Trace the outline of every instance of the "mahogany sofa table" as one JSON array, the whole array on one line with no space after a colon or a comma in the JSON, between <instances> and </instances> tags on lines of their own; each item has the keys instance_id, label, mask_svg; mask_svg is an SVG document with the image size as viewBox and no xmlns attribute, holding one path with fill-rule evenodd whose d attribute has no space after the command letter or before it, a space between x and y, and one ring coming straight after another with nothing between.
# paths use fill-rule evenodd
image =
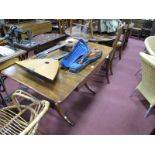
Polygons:
<instances>
[{"instance_id":1,"label":"mahogany sofa table","mask_svg":"<svg viewBox=\"0 0 155 155\"><path fill-rule=\"evenodd\" d=\"M82 86L86 84L86 83L93 74L103 65L105 58L109 55L113 48L106 46L93 43L88 43L89 47L92 48L98 48L102 50L103 54L101 58L90 64L85 68L81 71L79 73L73 74L68 71L63 70L59 68L58 74L55 80L56 81L50 82L46 81L42 81L26 71L26 70L22 68L16 64L2 71L3 74L20 83L24 85L38 93L42 95L51 101L51 104L61 117L71 125L73 125L73 123L63 112L60 106L60 102L61 104L73 91L77 90ZM54 58L63 54L65 53L60 50L56 50L48 54L48 57L52 57Z\"/></svg>"}]
</instances>

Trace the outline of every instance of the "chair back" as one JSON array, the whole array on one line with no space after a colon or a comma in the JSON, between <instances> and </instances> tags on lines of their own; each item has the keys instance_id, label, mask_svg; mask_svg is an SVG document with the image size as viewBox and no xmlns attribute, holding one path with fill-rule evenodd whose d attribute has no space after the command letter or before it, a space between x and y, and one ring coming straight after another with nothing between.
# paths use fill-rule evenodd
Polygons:
<instances>
[{"instance_id":1,"label":"chair back","mask_svg":"<svg viewBox=\"0 0 155 155\"><path fill-rule=\"evenodd\" d=\"M35 134L38 124L40 120L44 115L47 111L49 107L49 102L47 101L40 101L28 93L24 91L20 90L17 90L12 96L12 101L14 105L6 107L7 108L0 109L0 134L15 135L16 135ZM19 103L19 97L31 101L32 103L28 105L24 105Z\"/></svg>"},{"instance_id":2,"label":"chair back","mask_svg":"<svg viewBox=\"0 0 155 155\"><path fill-rule=\"evenodd\" d=\"M110 61L112 61L115 55L115 52L117 47L117 43L119 40L123 30L124 25L120 26L122 27L119 27L116 33L117 34L115 39L112 45L113 48L112 51L109 56Z\"/></svg>"},{"instance_id":3,"label":"chair back","mask_svg":"<svg viewBox=\"0 0 155 155\"><path fill-rule=\"evenodd\" d=\"M155 36L150 36L146 38L144 42L147 52L151 55L155 56Z\"/></svg>"},{"instance_id":4,"label":"chair back","mask_svg":"<svg viewBox=\"0 0 155 155\"><path fill-rule=\"evenodd\" d=\"M128 40L130 36L132 27L133 27L133 24L131 23L127 25L126 24L126 29L125 29L122 42L123 48L123 49L127 46Z\"/></svg>"},{"instance_id":5,"label":"chair back","mask_svg":"<svg viewBox=\"0 0 155 155\"><path fill-rule=\"evenodd\" d=\"M58 19L58 23L59 31L61 34L65 33L65 30L68 28L70 28L70 31L72 31L72 20L70 19Z\"/></svg>"},{"instance_id":6,"label":"chair back","mask_svg":"<svg viewBox=\"0 0 155 155\"><path fill-rule=\"evenodd\" d=\"M140 52L141 61L142 67L142 80L140 84L139 84L137 88L139 89L139 90L152 105L155 105L155 94L154 96L155 88L155 57L147 54L143 52Z\"/></svg>"}]
</instances>

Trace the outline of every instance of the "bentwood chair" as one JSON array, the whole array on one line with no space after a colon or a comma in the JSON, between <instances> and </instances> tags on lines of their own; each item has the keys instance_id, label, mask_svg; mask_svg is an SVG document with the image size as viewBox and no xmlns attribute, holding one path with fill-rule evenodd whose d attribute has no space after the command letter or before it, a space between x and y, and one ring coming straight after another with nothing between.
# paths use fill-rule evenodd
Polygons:
<instances>
[{"instance_id":1,"label":"bentwood chair","mask_svg":"<svg viewBox=\"0 0 155 155\"><path fill-rule=\"evenodd\" d=\"M144 42L146 49L148 53L149 54L153 56L155 56L155 36L150 36L146 38Z\"/></svg>"},{"instance_id":2,"label":"bentwood chair","mask_svg":"<svg viewBox=\"0 0 155 155\"><path fill-rule=\"evenodd\" d=\"M155 106L155 57L147 54L143 52L140 52L141 61L142 65L142 79L138 86L137 85L136 89L131 96L132 97L136 91L136 90L140 91L140 92L147 100L150 104L149 108L148 109L145 113L144 117L146 118L149 114L153 106Z\"/></svg>"},{"instance_id":3,"label":"bentwood chair","mask_svg":"<svg viewBox=\"0 0 155 155\"><path fill-rule=\"evenodd\" d=\"M0 109L0 134L3 135L18 135L35 134L40 120L44 115L47 111L49 107L49 102L47 101L40 101L29 94L28 93L21 90L17 90L12 96L12 99L13 105ZM27 105L21 105L19 102L19 98L27 99L28 100L32 102L31 104Z\"/></svg>"}]
</instances>

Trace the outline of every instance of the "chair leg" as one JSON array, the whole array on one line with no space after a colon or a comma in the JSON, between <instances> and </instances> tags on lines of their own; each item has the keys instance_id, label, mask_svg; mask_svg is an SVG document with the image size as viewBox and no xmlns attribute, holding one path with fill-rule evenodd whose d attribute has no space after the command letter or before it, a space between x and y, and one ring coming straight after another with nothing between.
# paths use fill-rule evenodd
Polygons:
<instances>
[{"instance_id":1,"label":"chair leg","mask_svg":"<svg viewBox=\"0 0 155 155\"><path fill-rule=\"evenodd\" d=\"M153 106L151 104L149 108L146 112L145 111L144 118L147 118L149 115L151 111Z\"/></svg>"},{"instance_id":2,"label":"chair leg","mask_svg":"<svg viewBox=\"0 0 155 155\"><path fill-rule=\"evenodd\" d=\"M112 62L110 62L109 65L109 67L111 75L113 75L112 66Z\"/></svg>"},{"instance_id":3,"label":"chair leg","mask_svg":"<svg viewBox=\"0 0 155 155\"><path fill-rule=\"evenodd\" d=\"M110 60L107 60L106 63L106 71L105 69L107 82L109 84L110 83L109 76L110 63Z\"/></svg>"},{"instance_id":4,"label":"chair leg","mask_svg":"<svg viewBox=\"0 0 155 155\"><path fill-rule=\"evenodd\" d=\"M10 96L9 96L5 86L4 81L5 81L7 77L5 76L1 76L0 79L1 92L4 92L6 95L7 100L10 101L11 101L11 100Z\"/></svg>"},{"instance_id":5,"label":"chair leg","mask_svg":"<svg viewBox=\"0 0 155 155\"><path fill-rule=\"evenodd\" d=\"M135 89L130 95L130 97L133 97L137 91L137 89Z\"/></svg>"},{"instance_id":6,"label":"chair leg","mask_svg":"<svg viewBox=\"0 0 155 155\"><path fill-rule=\"evenodd\" d=\"M109 67L106 67L106 75L107 83L109 84L110 83L109 76Z\"/></svg>"},{"instance_id":7,"label":"chair leg","mask_svg":"<svg viewBox=\"0 0 155 155\"><path fill-rule=\"evenodd\" d=\"M5 108L7 105L2 95L1 96L1 92L0 95L1 103Z\"/></svg>"},{"instance_id":8,"label":"chair leg","mask_svg":"<svg viewBox=\"0 0 155 155\"><path fill-rule=\"evenodd\" d=\"M119 60L121 60L122 50L122 48L120 48L119 51Z\"/></svg>"},{"instance_id":9,"label":"chair leg","mask_svg":"<svg viewBox=\"0 0 155 155\"><path fill-rule=\"evenodd\" d=\"M135 74L136 77L137 75L142 69L141 67Z\"/></svg>"},{"instance_id":10,"label":"chair leg","mask_svg":"<svg viewBox=\"0 0 155 155\"><path fill-rule=\"evenodd\" d=\"M94 95L97 93L89 87L88 83L85 83L85 87Z\"/></svg>"}]
</instances>

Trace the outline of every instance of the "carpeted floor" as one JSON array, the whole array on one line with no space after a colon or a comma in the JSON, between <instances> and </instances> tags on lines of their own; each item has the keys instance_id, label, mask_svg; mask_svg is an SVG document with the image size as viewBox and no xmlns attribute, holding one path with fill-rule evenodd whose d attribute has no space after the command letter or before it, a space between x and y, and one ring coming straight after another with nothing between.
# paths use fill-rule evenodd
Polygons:
<instances>
[{"instance_id":1,"label":"carpeted floor","mask_svg":"<svg viewBox=\"0 0 155 155\"><path fill-rule=\"evenodd\" d=\"M129 96L135 88L141 79L141 75L139 74L135 76L136 71L140 68L140 63L139 52L144 50L144 46L143 41L134 39L129 39L128 47L123 51L121 62L117 59L114 60L113 69L114 75L110 77L110 84L107 84L104 78L97 78L105 83L98 83L92 80L88 81L89 85L98 93L95 96L91 95L84 87L78 92L73 92L70 96L61 106L62 108L67 114L75 123L75 127L71 127L66 124L53 109L50 109L43 119L41 121L39 127L39 132L42 134L70 134L83 135L87 134L92 135L105 134L112 135L117 134L122 135L127 134L133 134L137 135L142 134L149 134L155 126L155 110L153 109L150 116L144 120L144 113L149 105L142 95L138 93L137 95L130 98ZM20 85L15 82L9 79L6 82L9 93L16 89Z\"/></svg>"}]
</instances>

